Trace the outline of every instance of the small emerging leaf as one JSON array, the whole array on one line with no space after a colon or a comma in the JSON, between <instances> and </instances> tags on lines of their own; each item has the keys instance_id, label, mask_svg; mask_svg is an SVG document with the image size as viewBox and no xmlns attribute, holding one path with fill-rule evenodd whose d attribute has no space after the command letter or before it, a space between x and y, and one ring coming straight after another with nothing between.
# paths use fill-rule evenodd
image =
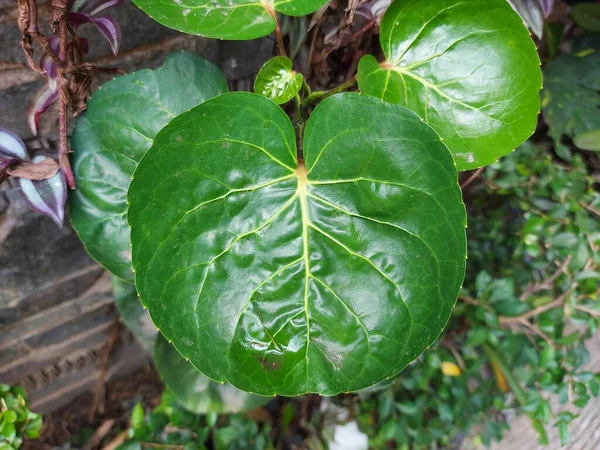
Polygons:
<instances>
[{"instance_id":1,"label":"small emerging leaf","mask_svg":"<svg viewBox=\"0 0 600 450\"><path fill-rule=\"evenodd\" d=\"M292 68L292 62L288 57L279 56L271 59L265 63L257 75L254 87L255 93L263 95L278 104L286 103L296 96L302 87L303 77L301 73L296 73Z\"/></svg>"},{"instance_id":2,"label":"small emerging leaf","mask_svg":"<svg viewBox=\"0 0 600 450\"><path fill-rule=\"evenodd\" d=\"M25 199L31 207L35 211L48 216L58 225L62 227L64 216L64 207L67 197L67 189L65 177L61 170L54 177L47 179L38 181L34 181L24 178L18 178L18 182L19 188ZM48 156L38 155L31 160L35 163L43 162Z\"/></svg>"}]
</instances>

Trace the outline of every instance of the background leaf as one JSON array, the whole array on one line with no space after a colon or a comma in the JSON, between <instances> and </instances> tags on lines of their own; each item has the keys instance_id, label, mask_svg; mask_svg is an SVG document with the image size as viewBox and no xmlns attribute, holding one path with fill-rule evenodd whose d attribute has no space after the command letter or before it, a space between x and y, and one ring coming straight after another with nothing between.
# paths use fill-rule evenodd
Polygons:
<instances>
[{"instance_id":1,"label":"background leaf","mask_svg":"<svg viewBox=\"0 0 600 450\"><path fill-rule=\"evenodd\" d=\"M177 351L160 333L156 341L154 363L167 387L175 396L178 402L189 411L197 414L220 413L235 413L254 409L270 401L273 397L265 397L246 393L228 384L219 383L211 380L200 372Z\"/></svg>"},{"instance_id":2,"label":"background leaf","mask_svg":"<svg viewBox=\"0 0 600 450\"><path fill-rule=\"evenodd\" d=\"M598 42L584 36L580 39L573 42L573 54L563 53L544 67L544 89L542 93L542 106L544 117L550 128L549 135L554 139L555 143L559 143L563 134L573 138L600 129L600 92L600 55L598 51Z\"/></svg>"},{"instance_id":3,"label":"background leaf","mask_svg":"<svg viewBox=\"0 0 600 450\"><path fill-rule=\"evenodd\" d=\"M292 16L301 16L309 14L320 8L327 0L186 0L164 0L159 2L155 0L133 0L135 4L155 20L166 26L189 34L198 35L210 38L236 40L249 40L268 35L275 30L276 23L275 16L276 12Z\"/></svg>"},{"instance_id":4,"label":"background leaf","mask_svg":"<svg viewBox=\"0 0 600 450\"><path fill-rule=\"evenodd\" d=\"M113 290L116 305L122 320L131 331L147 353L152 354L154 350L154 346L156 341L156 337L159 333L152 321L148 311L144 309L138 297L134 284L123 280L113 274L112 278Z\"/></svg>"},{"instance_id":5,"label":"background leaf","mask_svg":"<svg viewBox=\"0 0 600 450\"><path fill-rule=\"evenodd\" d=\"M228 91L226 81L218 68L196 55L184 51L169 56L163 67L155 71L145 70L117 78L101 87L89 101L87 110L77 121L71 142L73 148L72 163L77 179L78 188L70 197L70 207L73 224L91 256L116 275L128 281L133 281L129 232L125 216L127 210L126 193L133 173L139 161L151 145L156 133L174 117L212 97Z\"/></svg>"},{"instance_id":6,"label":"background leaf","mask_svg":"<svg viewBox=\"0 0 600 450\"><path fill-rule=\"evenodd\" d=\"M331 395L367 387L396 374L437 338L449 317L463 279L465 264L465 214L452 157L435 132L413 113L401 107L356 94L337 94L320 103L308 120L304 140L306 168L297 162L293 125L283 111L271 101L257 94L235 93L219 96L174 119L155 138L154 145L137 168L129 193L129 221L132 228L133 257L138 292L161 331L183 355L211 379L228 382L250 393L296 395L311 391Z\"/></svg>"},{"instance_id":7,"label":"background leaf","mask_svg":"<svg viewBox=\"0 0 600 450\"><path fill-rule=\"evenodd\" d=\"M437 131L451 151L459 170L468 170L489 164L512 151L532 134L536 127L541 83L540 63L535 46L521 20L505 0L414 0L406 2L395 1L384 15L381 26L380 42L387 60L380 64L370 55L362 57L358 69L358 82L361 92L407 107L415 112Z\"/></svg>"}]
</instances>

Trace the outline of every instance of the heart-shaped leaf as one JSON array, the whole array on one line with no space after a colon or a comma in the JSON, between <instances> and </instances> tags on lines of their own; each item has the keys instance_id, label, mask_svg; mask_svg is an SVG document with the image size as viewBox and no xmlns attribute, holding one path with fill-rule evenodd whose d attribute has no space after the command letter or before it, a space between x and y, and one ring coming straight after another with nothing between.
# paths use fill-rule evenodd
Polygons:
<instances>
[{"instance_id":1,"label":"heart-shaped leaf","mask_svg":"<svg viewBox=\"0 0 600 450\"><path fill-rule=\"evenodd\" d=\"M246 92L221 95L174 119L158 135L136 171L128 195L136 284L140 297L163 334L201 371L214 380L226 381L243 390L268 395L297 395L308 392L332 395L364 388L395 375L436 339L448 320L463 279L465 266L465 213L452 157L435 132L410 110L369 97L350 93L334 95L321 103L309 118L304 137L305 164L297 160L293 126L283 111L267 98Z\"/></svg>"},{"instance_id":2,"label":"heart-shaped leaf","mask_svg":"<svg viewBox=\"0 0 600 450\"><path fill-rule=\"evenodd\" d=\"M380 42L386 58L380 65L370 54L362 58L358 70L358 84L362 92L411 109L436 130L454 156L458 169L465 170L483 166L512 151L532 134L536 127L541 83L540 63L534 44L520 18L505 0L408 0L394 2L384 15L381 26Z\"/></svg>"},{"instance_id":3,"label":"heart-shaped leaf","mask_svg":"<svg viewBox=\"0 0 600 450\"><path fill-rule=\"evenodd\" d=\"M254 409L269 402L273 398L250 394L242 391L228 384L219 383L211 380L200 372L175 349L160 333L156 342L154 358L155 365L168 389L172 392L179 403L188 410L196 414L219 413L235 413Z\"/></svg>"},{"instance_id":4,"label":"heart-shaped leaf","mask_svg":"<svg viewBox=\"0 0 600 450\"><path fill-rule=\"evenodd\" d=\"M102 86L89 101L87 111L78 119L72 138L72 163L77 179L78 189L70 195L71 218L78 233L90 254L111 272L127 281L133 281L129 232L126 220L126 193L133 173L139 161L151 145L156 134L175 116L196 106L209 98L228 91L226 81L218 68L196 55L184 52L179 52L168 57L163 67L155 71L144 70L118 78Z\"/></svg>"},{"instance_id":5,"label":"heart-shaped leaf","mask_svg":"<svg viewBox=\"0 0 600 450\"><path fill-rule=\"evenodd\" d=\"M255 93L263 95L272 100L278 104L286 103L296 96L302 87L303 79L302 74L295 72L292 67L293 63L289 58L280 56L271 59L265 63L257 75L255 82L254 89Z\"/></svg>"},{"instance_id":6,"label":"heart-shaped leaf","mask_svg":"<svg viewBox=\"0 0 600 450\"><path fill-rule=\"evenodd\" d=\"M152 0L133 0L135 4L155 20L168 27L190 34L213 38L235 40L246 40L253 39L268 35L276 29L276 12L291 16L300 16L309 14L319 9L328 0L164 0L160 1Z\"/></svg>"}]
</instances>

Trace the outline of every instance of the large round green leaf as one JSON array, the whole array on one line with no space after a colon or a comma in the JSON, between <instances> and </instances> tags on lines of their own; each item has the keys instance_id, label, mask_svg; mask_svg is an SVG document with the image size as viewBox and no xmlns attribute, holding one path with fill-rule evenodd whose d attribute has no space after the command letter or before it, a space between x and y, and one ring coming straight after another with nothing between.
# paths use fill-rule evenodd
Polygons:
<instances>
[{"instance_id":1,"label":"large round green leaf","mask_svg":"<svg viewBox=\"0 0 600 450\"><path fill-rule=\"evenodd\" d=\"M358 82L361 92L407 107L415 112L437 131L453 154L459 170L473 169L493 162L500 157L511 152L535 131L539 109L539 93L541 86L540 62L534 45L521 19L505 0L396 0L390 7L382 19L380 41L386 60L379 64L372 55L361 58L358 71Z\"/></svg>"},{"instance_id":2,"label":"large round green leaf","mask_svg":"<svg viewBox=\"0 0 600 450\"><path fill-rule=\"evenodd\" d=\"M250 410L265 404L273 398L250 394L242 391L228 384L224 384L213 381L201 373L181 355L177 351L160 333L156 341L154 363L168 389L172 392L179 403L188 410L196 414L219 413L235 413Z\"/></svg>"},{"instance_id":3,"label":"large round green leaf","mask_svg":"<svg viewBox=\"0 0 600 450\"><path fill-rule=\"evenodd\" d=\"M228 90L226 81L218 68L196 55L185 52L179 52L168 57L163 67L155 71L145 70L117 78L101 87L88 102L88 109L77 121L71 142L73 150L71 160L77 179L78 189L69 196L70 213L73 224L91 256L114 274L128 281L133 281L129 230L126 220L126 195L132 175L140 159L150 147L155 136L173 117L198 105L204 101Z\"/></svg>"},{"instance_id":4,"label":"large round green leaf","mask_svg":"<svg viewBox=\"0 0 600 450\"><path fill-rule=\"evenodd\" d=\"M161 331L197 368L214 380L226 381L243 390L268 395L297 395L311 391L329 395L361 389L395 375L436 339L449 317L463 279L465 266L465 213L452 157L435 132L407 109L358 94L337 94L320 103L308 120L304 137L305 164L297 164L294 128L285 113L267 98L246 92L221 95L176 118L156 136L154 144L139 165L129 191L129 221L132 228L133 258L138 292Z\"/></svg>"},{"instance_id":5,"label":"large round green leaf","mask_svg":"<svg viewBox=\"0 0 600 450\"><path fill-rule=\"evenodd\" d=\"M276 12L292 16L300 16L309 14L317 10L327 2L327 0L179 0L133 0L135 4L155 20L165 26L190 34L211 38L235 40L246 40L253 39L268 35L276 29Z\"/></svg>"}]
</instances>

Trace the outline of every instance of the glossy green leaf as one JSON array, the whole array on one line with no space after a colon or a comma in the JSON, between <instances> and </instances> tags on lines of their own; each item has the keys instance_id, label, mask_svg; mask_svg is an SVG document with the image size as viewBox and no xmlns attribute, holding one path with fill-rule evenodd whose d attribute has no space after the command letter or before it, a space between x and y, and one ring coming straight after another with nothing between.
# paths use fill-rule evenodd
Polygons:
<instances>
[{"instance_id":1,"label":"glossy green leaf","mask_svg":"<svg viewBox=\"0 0 600 450\"><path fill-rule=\"evenodd\" d=\"M564 53L544 67L544 89L542 93L542 105L544 117L550 128L549 134L556 142L560 142L561 136L566 135L572 138L584 135L589 132L600 129L600 92L600 58L597 54L586 52L584 57Z\"/></svg>"},{"instance_id":2,"label":"glossy green leaf","mask_svg":"<svg viewBox=\"0 0 600 450\"><path fill-rule=\"evenodd\" d=\"M465 214L452 157L435 132L413 113L400 106L388 104L371 97L348 93L332 96L319 105L308 120L304 137L305 166L297 162L294 130L288 116L270 100L256 94L233 93L219 96L180 116L161 131L137 169L129 191L129 222L132 228L133 258L138 292L163 334L206 375L252 393L294 395L312 391L328 395L361 389L395 375L435 340L447 322L463 279L465 266Z\"/></svg>"},{"instance_id":3,"label":"glossy green leaf","mask_svg":"<svg viewBox=\"0 0 600 450\"><path fill-rule=\"evenodd\" d=\"M511 152L531 135L536 127L541 83L540 62L533 42L521 19L505 0L408 0L393 2L385 14L381 26L380 41L386 60L379 64L372 55L365 55L359 63L358 82L361 92L404 106L412 110L436 130L452 153L459 170L471 169L486 165Z\"/></svg>"},{"instance_id":4,"label":"glossy green leaf","mask_svg":"<svg viewBox=\"0 0 600 450\"><path fill-rule=\"evenodd\" d=\"M291 16L303 16L314 12L325 4L327 0L163 0L133 0L135 4L156 21L168 27L190 34L213 38L235 40L246 40L253 39L268 35L276 29L276 12Z\"/></svg>"},{"instance_id":5,"label":"glossy green leaf","mask_svg":"<svg viewBox=\"0 0 600 450\"><path fill-rule=\"evenodd\" d=\"M133 173L140 159L150 147L155 136L173 117L196 106L205 100L228 91L226 81L218 68L196 55L185 52L178 52L168 57L163 67L155 71L145 70L117 78L101 87L89 101L87 110L77 121L71 143L73 150L71 159L78 187L69 197L70 212L73 224L90 255L116 275L128 281L133 281L129 232L126 220L126 194Z\"/></svg>"},{"instance_id":6,"label":"glossy green leaf","mask_svg":"<svg viewBox=\"0 0 600 450\"><path fill-rule=\"evenodd\" d=\"M278 104L282 104L287 102L294 98L302 88L303 78L302 74L293 71L292 62L289 58L280 56L271 59L265 63L257 75L254 87L254 92L263 95Z\"/></svg>"},{"instance_id":7,"label":"glossy green leaf","mask_svg":"<svg viewBox=\"0 0 600 450\"><path fill-rule=\"evenodd\" d=\"M151 318L147 310L145 310L138 297L134 284L125 281L114 275L112 277L113 292L115 299L115 304L124 323L132 332L142 347L150 354L152 354L158 331L156 327L152 322Z\"/></svg>"},{"instance_id":8,"label":"glossy green leaf","mask_svg":"<svg viewBox=\"0 0 600 450\"><path fill-rule=\"evenodd\" d=\"M175 396L178 402L186 409L196 414L219 413L235 413L250 410L265 404L273 398L250 394L242 391L228 384L219 383L211 380L200 372L177 351L163 336L159 335L156 342L154 363L167 387Z\"/></svg>"}]
</instances>

